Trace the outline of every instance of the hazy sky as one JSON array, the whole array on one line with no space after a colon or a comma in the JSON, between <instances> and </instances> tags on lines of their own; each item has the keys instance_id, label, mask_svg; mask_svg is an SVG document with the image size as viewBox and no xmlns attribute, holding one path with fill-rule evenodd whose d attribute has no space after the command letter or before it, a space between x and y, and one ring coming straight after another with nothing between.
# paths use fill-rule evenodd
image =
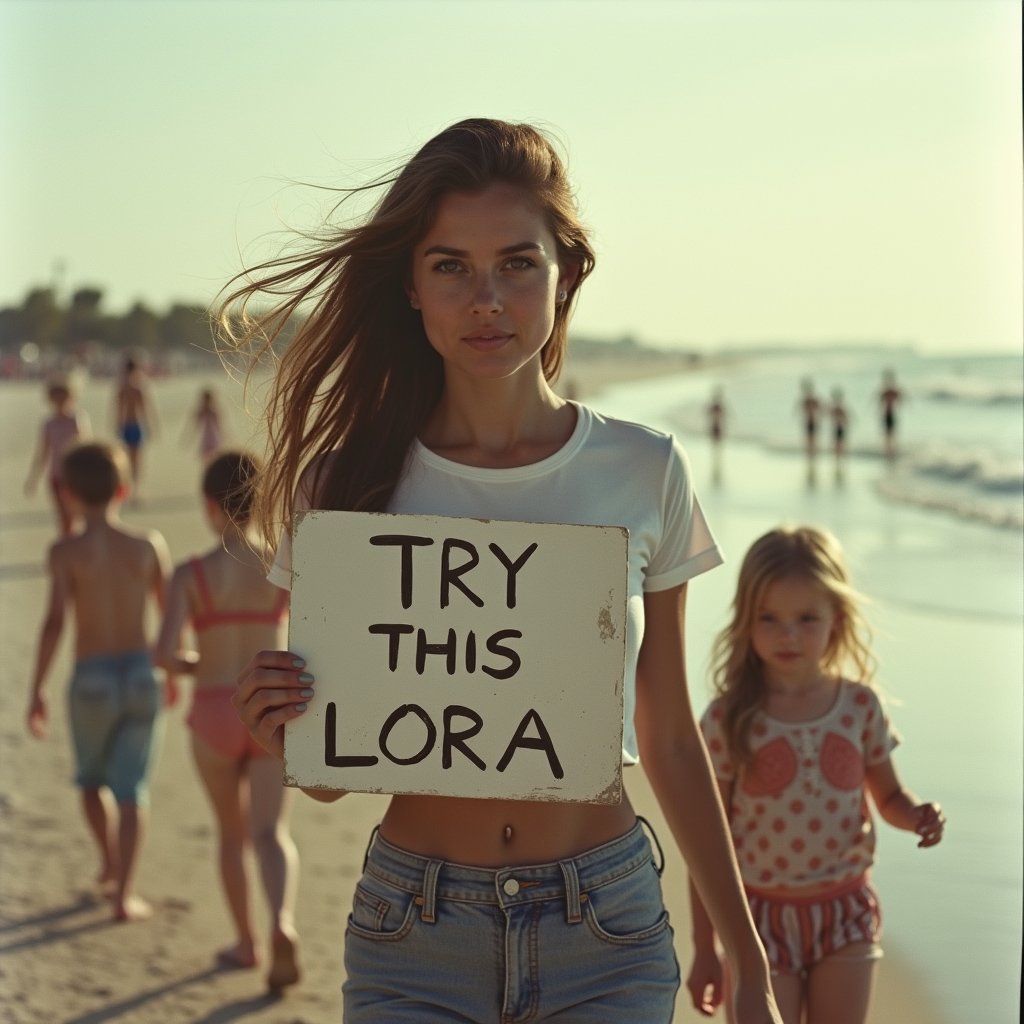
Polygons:
<instances>
[{"instance_id":1,"label":"hazy sky","mask_svg":"<svg viewBox=\"0 0 1024 1024\"><path fill-rule=\"evenodd\" d=\"M924 349L1020 349L1022 333L1020 7L1016 0L364 0L123 0L0 0L0 236L0 305L18 304L31 286L56 281L64 291L86 284L104 288L106 309L120 312L137 299L161 311L173 300L207 302L247 256L268 254L267 232L314 221L326 200L293 182L342 185L397 162L450 122L477 114L545 123L564 141L585 219L594 231L599 267L584 289L574 325L578 333L708 349L733 341L909 340Z\"/></svg>"}]
</instances>

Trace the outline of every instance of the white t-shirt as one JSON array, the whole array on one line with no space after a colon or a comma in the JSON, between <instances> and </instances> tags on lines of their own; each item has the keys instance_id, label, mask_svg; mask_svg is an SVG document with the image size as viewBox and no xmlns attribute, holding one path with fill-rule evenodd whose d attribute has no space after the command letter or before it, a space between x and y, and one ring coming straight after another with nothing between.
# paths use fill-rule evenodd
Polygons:
<instances>
[{"instance_id":1,"label":"white t-shirt","mask_svg":"<svg viewBox=\"0 0 1024 1024\"><path fill-rule=\"evenodd\" d=\"M514 521L626 527L629 533L627 630L624 693L623 760L630 765L639 761L634 723L636 665L644 631L643 593L673 588L722 563L722 557L692 490L687 457L674 436L640 425L602 416L586 406L577 404L577 424L564 447L540 462L513 468L480 468L446 460L415 440L402 478L387 509L389 513L450 516ZM291 589L291 541L284 530L268 579L280 588Z\"/></svg>"}]
</instances>

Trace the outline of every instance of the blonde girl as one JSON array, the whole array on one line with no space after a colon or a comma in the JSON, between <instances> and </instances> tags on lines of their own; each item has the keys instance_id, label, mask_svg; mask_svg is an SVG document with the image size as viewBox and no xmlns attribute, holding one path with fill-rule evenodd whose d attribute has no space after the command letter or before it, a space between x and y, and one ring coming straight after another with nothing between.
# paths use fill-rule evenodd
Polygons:
<instances>
[{"instance_id":1,"label":"blonde girl","mask_svg":"<svg viewBox=\"0 0 1024 1024\"><path fill-rule=\"evenodd\" d=\"M530 126L477 117L443 130L382 185L383 194L367 221L326 232L319 248L260 268L226 303L225 320L240 342L256 338L269 346L300 306L312 311L281 356L270 403L270 458L260 481L259 518L271 535L299 507L628 526L631 533L624 759L644 765L717 929L737 966L736 1017L744 1024L777 1022L765 959L752 926L700 735L687 699L682 625L688 581L721 559L691 489L685 457L673 437L599 415L551 390L563 362L571 308L595 261L562 162L547 137ZM671 1019L680 976L652 847L627 797L617 806L395 795L370 843L346 931L344 1005L348 1024L504 1020L665 1022ZM296 654L278 649L258 652L240 678L235 704L255 738L281 758L283 729L317 700L315 678ZM272 311L246 322L243 304L264 294L289 296ZM270 579L290 586L290 541L284 532ZM343 793L312 790L317 799L337 800Z\"/></svg>"},{"instance_id":2,"label":"blonde girl","mask_svg":"<svg viewBox=\"0 0 1024 1024\"><path fill-rule=\"evenodd\" d=\"M922 848L941 841L945 819L937 804L923 803L900 783L890 756L899 739L872 684L874 665L867 632L838 542L827 531L805 527L774 529L753 543L741 566L731 621L717 638L713 654L713 675L717 696L700 720L730 826L751 910L771 963L774 992L785 1024L862 1024L866 1020L881 929L880 907L869 879L876 837L867 797L889 825L918 834ZM692 892L695 953L688 983L694 1005L709 1015L721 1000L723 972L715 942L715 932L698 891Z\"/></svg>"},{"instance_id":3,"label":"blonde girl","mask_svg":"<svg viewBox=\"0 0 1024 1024\"><path fill-rule=\"evenodd\" d=\"M298 876L298 854L290 834L288 820L292 793L284 788L279 763L249 736L231 704L235 677L255 649L281 646L286 636L287 594L266 581L262 554L249 535L253 487L261 468L256 458L244 452L228 451L213 460L202 476L204 514L218 539L213 549L175 568L155 659L170 672L194 675L193 699L188 717L194 761L217 821L219 872L235 932L235 943L216 954L221 967L254 968L261 958L250 902L249 847L255 852L270 919L268 986L276 990L299 981L298 938L293 920ZM186 626L191 625L198 650L182 649L181 640Z\"/></svg>"}]
</instances>

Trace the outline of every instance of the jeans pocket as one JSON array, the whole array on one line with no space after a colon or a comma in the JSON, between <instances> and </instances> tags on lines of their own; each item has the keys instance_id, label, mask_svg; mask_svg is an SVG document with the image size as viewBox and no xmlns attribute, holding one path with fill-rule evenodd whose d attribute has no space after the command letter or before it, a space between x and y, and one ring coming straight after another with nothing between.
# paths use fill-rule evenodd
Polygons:
<instances>
[{"instance_id":1,"label":"jeans pocket","mask_svg":"<svg viewBox=\"0 0 1024 1024\"><path fill-rule=\"evenodd\" d=\"M373 941L399 941L408 934L415 922L416 902L413 894L388 885L375 878L370 880L365 876L356 886L353 897L352 910L347 921L347 932Z\"/></svg>"},{"instance_id":2,"label":"jeans pocket","mask_svg":"<svg viewBox=\"0 0 1024 1024\"><path fill-rule=\"evenodd\" d=\"M151 668L130 673L124 682L124 709L126 717L136 720L148 721L154 719L159 713L163 705L162 684Z\"/></svg>"},{"instance_id":3,"label":"jeans pocket","mask_svg":"<svg viewBox=\"0 0 1024 1024\"><path fill-rule=\"evenodd\" d=\"M585 918L592 932L603 941L614 944L627 944L645 942L665 932L669 926L669 917L664 905L659 879L653 865L644 865L637 870L589 891L585 894L584 907Z\"/></svg>"}]
</instances>

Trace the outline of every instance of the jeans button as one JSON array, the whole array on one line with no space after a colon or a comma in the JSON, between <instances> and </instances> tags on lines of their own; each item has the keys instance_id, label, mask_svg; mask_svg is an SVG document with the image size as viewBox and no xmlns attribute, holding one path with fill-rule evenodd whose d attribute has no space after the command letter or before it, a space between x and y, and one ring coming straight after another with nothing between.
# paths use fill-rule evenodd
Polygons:
<instances>
[{"instance_id":1,"label":"jeans button","mask_svg":"<svg viewBox=\"0 0 1024 1024\"><path fill-rule=\"evenodd\" d=\"M520 889L520 885L515 878L509 878L503 883L502 888L506 895L513 896L517 894Z\"/></svg>"}]
</instances>

